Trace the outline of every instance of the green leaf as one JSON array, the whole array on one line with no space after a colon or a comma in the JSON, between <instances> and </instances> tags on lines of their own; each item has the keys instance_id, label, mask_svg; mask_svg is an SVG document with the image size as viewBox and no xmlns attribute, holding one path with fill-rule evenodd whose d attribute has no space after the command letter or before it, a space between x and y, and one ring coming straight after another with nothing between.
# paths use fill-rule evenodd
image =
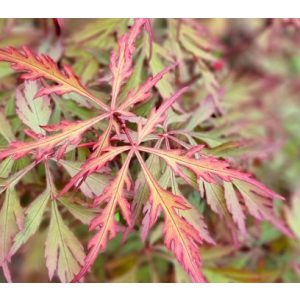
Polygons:
<instances>
[{"instance_id":1,"label":"green leaf","mask_svg":"<svg viewBox=\"0 0 300 300\"><path fill-rule=\"evenodd\" d=\"M201 101L201 102L197 109L192 113L188 122L185 129L188 130L192 130L200 124L210 118L211 116L215 111L215 106L213 100L210 98L212 97L208 97Z\"/></svg>"},{"instance_id":2,"label":"green leaf","mask_svg":"<svg viewBox=\"0 0 300 300\"><path fill-rule=\"evenodd\" d=\"M1 109L0 111L0 134L5 138L7 142L10 142L14 140L15 138L10 125L8 121L5 116L4 112Z\"/></svg>"},{"instance_id":3,"label":"green leaf","mask_svg":"<svg viewBox=\"0 0 300 300\"><path fill-rule=\"evenodd\" d=\"M138 220L138 219L142 217L142 212L143 206L147 203L145 202L149 199L150 191L144 175L142 171L140 171L138 177L136 184L136 188L132 205L134 225ZM160 179L159 178L161 174L161 167L160 160L158 157L154 155L150 155L146 161L146 165L150 171L156 179ZM157 142L156 148L160 146L161 142Z\"/></svg>"},{"instance_id":4,"label":"green leaf","mask_svg":"<svg viewBox=\"0 0 300 300\"><path fill-rule=\"evenodd\" d=\"M150 62L150 67L152 74L156 74L163 70L165 66L162 61L160 56L160 52L163 51L159 45L155 43L153 43L153 47L152 56ZM162 78L157 84L157 87L160 93L163 97L164 98L169 98L174 92L174 90L170 81L170 75L168 74Z\"/></svg>"},{"instance_id":5,"label":"green leaf","mask_svg":"<svg viewBox=\"0 0 300 300\"><path fill-rule=\"evenodd\" d=\"M30 170L38 163L34 162L29 165L25 166L24 167L24 168L5 179L1 178L0 179L0 194L2 193L9 188L13 188Z\"/></svg>"},{"instance_id":6,"label":"green leaf","mask_svg":"<svg viewBox=\"0 0 300 300\"><path fill-rule=\"evenodd\" d=\"M120 98L122 101L123 102L126 98L130 90L137 89L141 84L143 80L142 77L143 69L143 65L145 57L145 53L142 51L138 54L136 54L137 57L135 61L135 67L132 74L130 78L124 87L121 93Z\"/></svg>"},{"instance_id":7,"label":"green leaf","mask_svg":"<svg viewBox=\"0 0 300 300\"><path fill-rule=\"evenodd\" d=\"M0 266L6 262L7 262L7 257L13 242L13 239L17 233L22 227L23 223L23 216L22 209L19 202L18 196L14 188L9 188L6 192L4 202L2 206L0 213Z\"/></svg>"},{"instance_id":8,"label":"green leaf","mask_svg":"<svg viewBox=\"0 0 300 300\"><path fill-rule=\"evenodd\" d=\"M288 224L295 234L300 241L300 187L298 187L298 188L295 192L292 197L292 208L287 210L286 209L287 220Z\"/></svg>"},{"instance_id":9,"label":"green leaf","mask_svg":"<svg viewBox=\"0 0 300 300\"><path fill-rule=\"evenodd\" d=\"M105 19L91 20L78 30L74 31L71 36L70 39L74 43L83 43L90 40L95 41L96 38L100 37L101 40L106 40L107 36L108 35L116 31L119 27L128 22L128 20L126 19L121 19L113 18L111 19Z\"/></svg>"},{"instance_id":10,"label":"green leaf","mask_svg":"<svg viewBox=\"0 0 300 300\"><path fill-rule=\"evenodd\" d=\"M10 157L6 158L8 159L3 160L0 164L0 178L7 178L9 175L12 169L14 162L14 160Z\"/></svg>"},{"instance_id":11,"label":"green leaf","mask_svg":"<svg viewBox=\"0 0 300 300\"><path fill-rule=\"evenodd\" d=\"M96 216L97 210L93 209L89 209L83 206L78 205L71 202L70 199L66 198L67 197L63 197L59 199L60 203L64 205L73 216L84 224L89 224L94 217Z\"/></svg>"},{"instance_id":12,"label":"green leaf","mask_svg":"<svg viewBox=\"0 0 300 300\"><path fill-rule=\"evenodd\" d=\"M106 186L107 186L110 180L109 176L101 174L93 174L89 176L85 179L85 181L81 184L80 188L82 192L83 193L88 197L92 198L96 195L97 196L101 194ZM60 159L60 163L65 169L72 177L77 174L80 170L81 164L80 162L61 160Z\"/></svg>"},{"instance_id":13,"label":"green leaf","mask_svg":"<svg viewBox=\"0 0 300 300\"><path fill-rule=\"evenodd\" d=\"M36 98L38 92L40 87L39 83L36 81L25 81L24 89L18 88L16 92L16 99L17 113L22 122L32 129L35 133L40 134L45 134L45 130L40 126L47 125L51 115L50 100L49 96L44 96Z\"/></svg>"},{"instance_id":14,"label":"green leaf","mask_svg":"<svg viewBox=\"0 0 300 300\"><path fill-rule=\"evenodd\" d=\"M46 264L48 269L49 277L51 280L55 272L62 282L67 282L71 281L74 276L80 269L81 265L83 265L85 256L83 248L81 244L74 234L70 230L63 221L58 209L56 201L52 201L50 225L46 242L45 247Z\"/></svg>"},{"instance_id":15,"label":"green leaf","mask_svg":"<svg viewBox=\"0 0 300 300\"><path fill-rule=\"evenodd\" d=\"M41 223L44 212L48 202L51 196L51 191L47 188L44 192L39 195L30 205L27 209L25 213L26 215L25 219L25 223L23 229L16 235L15 240L10 252L10 256L14 255L22 245L26 243L31 236L35 234L39 227Z\"/></svg>"}]
</instances>

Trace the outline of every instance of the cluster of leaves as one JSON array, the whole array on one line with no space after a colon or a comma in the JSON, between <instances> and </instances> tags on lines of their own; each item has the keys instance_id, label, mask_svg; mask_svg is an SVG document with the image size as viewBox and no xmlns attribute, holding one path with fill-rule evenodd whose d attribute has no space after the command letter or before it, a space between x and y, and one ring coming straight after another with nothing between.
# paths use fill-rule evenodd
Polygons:
<instances>
[{"instance_id":1,"label":"cluster of leaves","mask_svg":"<svg viewBox=\"0 0 300 300\"><path fill-rule=\"evenodd\" d=\"M197 20L150 20L146 19L126 20L91 20L80 30L71 31L67 24L72 20L40 20L49 37L40 45L20 46L16 37L15 47L0 48L0 59L4 67L0 75L7 79L0 85L4 108L0 112L0 134L3 138L0 150L0 189L2 204L0 215L0 264L7 280L12 281L9 265L21 251L36 235L45 241L45 260L50 281L55 275L61 282L82 281L92 268L96 268L99 257L110 252L110 245L121 242L130 249L133 239L137 245L130 251L139 253L133 258L127 255L125 261L108 263L108 269L116 269L119 263L133 265L127 275L133 276L142 263L148 262L154 277L156 272L153 257L173 262L177 281L186 281L186 274L194 282L212 281L212 274L217 266L203 267L203 260L211 255L216 259L239 249L256 238L258 224L271 224L271 228L293 239L299 206L287 213L290 229L282 217L283 210L276 210L276 200L285 200L242 169L250 170L252 161L268 157L281 146L266 137L273 126L267 123L259 133L250 127L261 120L250 100L248 120L240 106L246 107L253 92L262 95L266 85L274 85L270 78L262 78L255 87L251 76L242 81L237 73L226 75L226 57L230 61L232 53L226 51L220 41ZM4 40L14 34L14 22L7 20L2 23ZM233 280L242 274L226 271L219 278ZM261 276L253 272L245 280L259 281ZM271 30L282 28L291 21L286 21L280 26L272 22ZM240 80L237 93L233 97L235 80ZM276 276L272 273L262 274L267 281ZM35 34L40 35L40 24L36 24ZM19 82L13 72L22 72ZM87 224L92 236L84 230ZM86 251L82 244L88 239ZM228 245L220 248L220 241Z\"/></svg>"}]
</instances>

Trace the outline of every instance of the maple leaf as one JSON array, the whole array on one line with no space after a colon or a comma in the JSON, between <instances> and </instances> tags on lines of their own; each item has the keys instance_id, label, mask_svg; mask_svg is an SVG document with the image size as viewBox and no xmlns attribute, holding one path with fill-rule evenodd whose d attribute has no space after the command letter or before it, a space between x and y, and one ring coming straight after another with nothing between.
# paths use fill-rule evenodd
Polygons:
<instances>
[{"instance_id":1,"label":"maple leaf","mask_svg":"<svg viewBox=\"0 0 300 300\"><path fill-rule=\"evenodd\" d=\"M134 196L132 204L133 225L137 223L137 222L140 217L143 207L149 199L149 195L150 191L144 176L142 169L139 173L135 186ZM149 170L156 179L158 179L161 175L161 163L159 157L154 155L150 155L146 161L146 165ZM163 140L159 140L155 146L155 148L160 148L162 141Z\"/></svg>"},{"instance_id":2,"label":"maple leaf","mask_svg":"<svg viewBox=\"0 0 300 300\"><path fill-rule=\"evenodd\" d=\"M189 202L190 209L186 210L177 210L177 213L190 223L194 228L196 228L202 239L208 243L212 244L216 244L212 238L209 233L203 217L200 213L196 207ZM160 179L159 183L160 183L162 187L166 188L170 183L171 187L172 193L179 196L183 196L180 191L178 183L176 180L175 174L173 170L168 166L167 166L164 174ZM170 150L169 143L167 147L169 151Z\"/></svg>"},{"instance_id":3,"label":"maple leaf","mask_svg":"<svg viewBox=\"0 0 300 300\"><path fill-rule=\"evenodd\" d=\"M4 150L0 150L0 160L1 160L11 155L15 159L17 159L32 152L34 152L37 160L44 157L47 154L53 153L57 159L61 158L67 149L68 146L73 145L77 145L80 141L83 133L91 127L96 124L101 120L106 118L108 114L103 114L91 119L84 121L70 122L64 121L57 125L51 125L43 126L43 129L49 132L58 131L62 132L52 135L43 137L35 141L29 142L25 142L15 141L10 144L8 148Z\"/></svg>"},{"instance_id":4,"label":"maple leaf","mask_svg":"<svg viewBox=\"0 0 300 300\"><path fill-rule=\"evenodd\" d=\"M80 189L85 196L92 198L98 196L103 192L104 188L108 185L111 177L105 174L92 174L88 176L87 176L85 180L80 184ZM65 169L68 172L70 176L74 176L81 170L82 164L78 162L74 161L72 161L60 160L59 162Z\"/></svg>"},{"instance_id":5,"label":"maple leaf","mask_svg":"<svg viewBox=\"0 0 300 300\"><path fill-rule=\"evenodd\" d=\"M8 121L5 116L1 108L0 110L0 134L4 137L7 142L11 142L16 139L15 138Z\"/></svg>"},{"instance_id":6,"label":"maple leaf","mask_svg":"<svg viewBox=\"0 0 300 300\"><path fill-rule=\"evenodd\" d=\"M98 210L94 209L92 209L83 205L78 205L80 204L73 203L71 199L66 197L60 197L58 200L73 216L75 218L84 224L90 224L90 223L95 217L98 212Z\"/></svg>"},{"instance_id":7,"label":"maple leaf","mask_svg":"<svg viewBox=\"0 0 300 300\"><path fill-rule=\"evenodd\" d=\"M22 245L26 243L31 236L35 234L39 227L42 220L43 215L47 205L51 197L51 192L50 188L48 188L38 196L30 205L26 210L25 215L25 219L23 228L18 233L15 237L14 242L10 250L9 254L9 258L15 254Z\"/></svg>"},{"instance_id":8,"label":"maple leaf","mask_svg":"<svg viewBox=\"0 0 300 300\"><path fill-rule=\"evenodd\" d=\"M92 157L87 160L81 167L79 171L74 175L68 183L62 190L60 193L60 196L64 194L74 186L80 186L84 180L93 173L102 168L110 161L116 157L118 155L130 149L130 147L128 146L119 146L121 147L116 147L106 148L106 153L105 153L98 157Z\"/></svg>"},{"instance_id":9,"label":"maple leaf","mask_svg":"<svg viewBox=\"0 0 300 300\"><path fill-rule=\"evenodd\" d=\"M275 193L251 177L252 175L231 169L226 161L222 161L213 157L204 157L197 159L189 157L192 152L188 155L182 155L181 151L168 151L160 149L148 148L140 146L139 149L146 152L157 155L165 160L175 173L189 182L188 178L181 167L189 169L196 175L198 180L204 183L204 188L210 200L209 203L214 211L219 212L216 207L215 196L209 196L210 189L214 186L218 188L222 198L224 192L222 187L217 184L231 182L240 193L248 209L250 214L260 220L265 219L273 223L279 229L286 234L291 236L291 233L281 221L275 217L270 208L272 204L271 199L277 198L282 199L284 198ZM232 198L232 192L237 193L227 184L225 194L229 209L233 215L235 221L238 225L241 231L245 233L245 224L244 215L241 211L241 207L235 193Z\"/></svg>"},{"instance_id":10,"label":"maple leaf","mask_svg":"<svg viewBox=\"0 0 300 300\"><path fill-rule=\"evenodd\" d=\"M136 19L132 27L129 32L122 35L118 42L118 53L113 51L110 57L110 69L113 77L112 86L112 96L111 105L112 109L115 109L117 98L121 87L124 82L132 73L133 65L132 67L133 61L133 55L135 51L135 41L137 37L140 33L142 28L146 23L146 19Z\"/></svg>"},{"instance_id":11,"label":"maple leaf","mask_svg":"<svg viewBox=\"0 0 300 300\"><path fill-rule=\"evenodd\" d=\"M151 113L144 126L140 126L138 132L138 144L140 144L146 136L150 134L155 128L158 123L162 121L163 117L168 109L172 106L175 102L187 89L187 87L184 87L175 93L175 94L165 101L163 103L157 110L155 109L152 110Z\"/></svg>"},{"instance_id":12,"label":"maple leaf","mask_svg":"<svg viewBox=\"0 0 300 300\"><path fill-rule=\"evenodd\" d=\"M25 81L24 85L24 89L18 88L16 91L16 104L17 108L16 110L19 117L23 122L25 124L32 129L35 133L44 135L46 132L42 127L48 124L51 115L50 100L48 96L44 96L35 98L37 94L40 87L39 83L36 81Z\"/></svg>"},{"instance_id":13,"label":"maple leaf","mask_svg":"<svg viewBox=\"0 0 300 300\"><path fill-rule=\"evenodd\" d=\"M119 171L118 175L111 185L105 190L102 196L96 198L95 203L98 204L106 199L110 200L102 213L91 223L90 228L93 229L100 224L104 224L97 234L90 240L88 247L90 250L86 258L86 263L78 275L74 280L77 281L89 270L93 262L96 258L100 250L106 247L107 240L115 236L116 232L115 225L113 219L114 211L118 202L124 215L124 217L130 227L132 222L129 217L130 211L128 204L125 199L120 193L126 180L124 173L126 173L133 152L129 152L126 162ZM81 171L76 174L70 181L66 187L60 192L62 194L69 190L74 185L78 185L82 179L89 175L93 172L102 168L106 163L117 155L131 148L125 146L116 148L114 152L112 148L106 148L107 153L101 155L100 157L92 158L81 167ZM156 111L145 125L142 130L143 135L140 139L149 134L160 120L165 112L186 89L185 87L169 99Z\"/></svg>"},{"instance_id":14,"label":"maple leaf","mask_svg":"<svg viewBox=\"0 0 300 300\"><path fill-rule=\"evenodd\" d=\"M6 255L5 263L10 261L12 256L18 251L20 247L28 241L30 237L36 233L40 226L48 204L51 200L51 214L50 225L46 242L45 254L46 256L46 262L49 272L50 280L56 271L62 282L70 281L83 262L84 254L83 248L75 236L64 223L58 209L57 202L61 203L74 217L87 225L95 216L95 211L86 208L70 202L69 200L61 197L57 199L57 193L49 166L48 161L45 162L47 182L47 187L29 206L26 210L24 223L22 217L22 227L20 227L18 233L13 235L11 234L14 238L11 242L10 250ZM10 186L7 190L7 194L12 190L11 186L16 184L20 180L21 176L14 176L14 181L10 180ZM8 208L9 214L13 213ZM9 226L12 228L14 222ZM10 204L15 205L20 203Z\"/></svg>"},{"instance_id":15,"label":"maple leaf","mask_svg":"<svg viewBox=\"0 0 300 300\"><path fill-rule=\"evenodd\" d=\"M165 225L164 229L165 243L168 249L174 253L178 260L183 266L188 274L192 277L193 281L198 282L204 282L205 280L201 272L201 259L197 244L202 244L202 238L197 230L181 216L175 210L188 210L190 207L187 201L183 197L177 196L165 190L159 185L157 181L149 171L140 154L136 153L147 182L149 186L151 193L150 199L151 207L148 215L150 227L154 225L159 215L160 209L163 210L165 218Z\"/></svg>"},{"instance_id":16,"label":"maple leaf","mask_svg":"<svg viewBox=\"0 0 300 300\"><path fill-rule=\"evenodd\" d=\"M243 235L246 236L245 216L241 205L237 195L231 182L226 182L225 180L224 185L224 196L226 200L227 207L230 212L232 215L234 221Z\"/></svg>"},{"instance_id":17,"label":"maple leaf","mask_svg":"<svg viewBox=\"0 0 300 300\"><path fill-rule=\"evenodd\" d=\"M5 174L6 170L2 173L3 177L0 180L0 194L6 191L4 201L1 208L0 215L0 266L2 267L3 271L5 277L8 282L12 282L9 268L8 264L10 260L10 250L14 242L14 238L19 231L23 228L24 219L23 212L15 187L21 178L35 166L37 162L35 162L6 179L9 174ZM12 168L12 164L8 164L8 172Z\"/></svg>"},{"instance_id":18,"label":"maple leaf","mask_svg":"<svg viewBox=\"0 0 300 300\"><path fill-rule=\"evenodd\" d=\"M10 174L12 170L14 164L14 160L9 157L10 158L8 158L4 160L0 163L0 178L7 178Z\"/></svg>"},{"instance_id":19,"label":"maple leaf","mask_svg":"<svg viewBox=\"0 0 300 300\"><path fill-rule=\"evenodd\" d=\"M214 73L208 68L207 62L210 62L212 65L217 67L217 63L221 64L218 59L212 52L207 39L208 36L216 48L218 46L209 35L207 31L204 27L197 23L192 20L179 20L178 29L178 34L180 37L180 44L186 51L190 53L195 57L200 70L205 88L211 97L214 102L217 111L223 112L220 102L221 97L223 92L217 79Z\"/></svg>"},{"instance_id":20,"label":"maple leaf","mask_svg":"<svg viewBox=\"0 0 300 300\"><path fill-rule=\"evenodd\" d=\"M90 93L80 82L77 76L73 72L70 66L64 64L63 71L61 71L51 57L42 54L40 55L34 55L29 48L23 46L22 51L11 47L4 49L0 49L0 61L10 62L15 71L26 72L20 77L25 80L35 80L42 77L53 81L57 83L57 85L43 88L35 95L38 97L54 93L61 95L67 93L74 92L85 97L105 110L108 110L107 105Z\"/></svg>"},{"instance_id":21,"label":"maple leaf","mask_svg":"<svg viewBox=\"0 0 300 300\"><path fill-rule=\"evenodd\" d=\"M9 187L6 192L5 197L0 213L0 242L1 240L0 247L0 266L4 268L9 280L9 271L7 265L9 252L13 243L13 239L18 232L23 226L23 215L18 196L14 188L15 187Z\"/></svg>"},{"instance_id":22,"label":"maple leaf","mask_svg":"<svg viewBox=\"0 0 300 300\"><path fill-rule=\"evenodd\" d=\"M111 132L115 123L112 117L111 119L110 117L108 125L104 132L103 133L98 139L94 146L94 151L91 155L91 157L97 157L101 154L104 149L109 147L110 145L110 138Z\"/></svg>"},{"instance_id":23,"label":"maple leaf","mask_svg":"<svg viewBox=\"0 0 300 300\"><path fill-rule=\"evenodd\" d=\"M68 65L60 67L48 55L36 55L26 47L20 50L10 48L0 51L0 61L8 62L17 71L23 72L24 85L18 88L16 94L16 112L20 120L32 130L25 131L33 140L23 142L15 140L19 130L12 130L4 113L0 110L0 133L9 144L6 148L0 150L0 178L0 193L6 192L0 215L0 263L7 279L11 281L8 263L12 257L38 230L49 203L51 215L45 250L46 262L50 279L56 274L62 282L79 281L90 270L97 257L118 232L124 232L123 237L137 225L143 207L144 216L141 231L144 241L162 212L164 217L164 243L194 282L205 282L199 248L204 242L214 244L203 217L194 204L185 199L185 194L179 187L184 181L199 189L201 197L205 197L210 209L231 226L235 222L244 239L247 235L246 226L247 211L258 220L267 220L287 235L291 233L273 211L273 198L283 199L257 181L250 175L231 168L228 162L205 154L219 149L204 150L202 145L197 146L197 138L209 145L226 149L226 145L217 140L208 132L197 132L199 123L211 121L213 113L223 110L220 104L221 89L215 76L209 67L218 68L219 61L197 22L185 20L178 22L177 38L171 29L172 39L167 43L168 49L154 43L150 21L146 19L136 19L131 27L118 40L117 48L111 52L109 64L110 75L95 80L92 84L111 81L111 97L109 106L92 94L81 82L89 82L97 71L99 63L98 58L91 64L93 72L79 79ZM57 95L76 93L80 103L88 101L106 112L86 120L86 116L95 116L91 110L79 121L64 121L55 125L48 125L51 114L49 99L50 93L55 103L54 119L65 113ZM25 223L14 186L41 161L45 164L47 187L25 210ZM193 82L201 77L189 78L186 60L194 62L190 69L200 73L206 96L195 112L185 113L184 108L187 101L182 106L175 102L187 91L187 86L175 91L176 86L186 86L179 77L186 77L184 82ZM65 214L70 214L82 223L89 224L89 230L96 232L88 243L86 257L82 245L67 225L58 207L63 205ZM104 21L99 23L93 23L92 33L84 30L74 39L84 45L96 34L101 41L108 34L113 42L117 21ZM48 161L61 166L72 177L60 192L56 192ZM133 68L137 42L144 29L148 32L150 51L145 55L143 43L139 49L138 68ZM15 160L29 154L33 156L34 162L8 178ZM82 194L93 199L94 209L87 208L90 204L79 197L65 194L73 187L81 190ZM164 68L161 58L173 63L174 57L179 62L179 72L175 73L174 83L170 79L170 72L177 64ZM130 175L136 171L135 163L129 168L134 154L139 165L135 187L131 187ZM88 140L79 145L85 132L96 129L97 140ZM149 58L149 68L153 75L144 80L143 66L145 57ZM153 86L157 88L162 99L155 97L150 101ZM118 222L115 214L120 212L125 222ZM289 214L289 222L295 227L294 216ZM203 95L194 90L185 97L191 99L190 94ZM113 177L108 174L111 166L116 173ZM141 106L145 111L140 118L138 111ZM101 58L101 66L107 65L106 59ZM89 58L79 65L90 64ZM67 151L66 160L60 160ZM177 144L177 150L173 150L173 143ZM134 193L132 205L129 198ZM170 21L171 28L177 21ZM48 81L55 83L48 87ZM109 42L105 49L112 46ZM175 262L175 274L178 266Z\"/></svg>"},{"instance_id":24,"label":"maple leaf","mask_svg":"<svg viewBox=\"0 0 300 300\"><path fill-rule=\"evenodd\" d=\"M82 245L76 237L65 224L59 212L56 201L52 201L51 208L51 214L50 225L46 242L45 250L46 262L47 267L49 272L49 278L52 279L55 271L62 282L69 282L79 270L84 261L85 254Z\"/></svg>"},{"instance_id":25,"label":"maple leaf","mask_svg":"<svg viewBox=\"0 0 300 300\"><path fill-rule=\"evenodd\" d=\"M133 152L130 151L122 167L118 172L114 180L106 188L101 195L94 199L94 204L97 205L106 203L105 207L97 217L93 219L90 225L90 230L98 229L98 231L88 243L88 253L85 259L85 264L78 274L74 277L73 281L78 281L90 268L101 250L105 249L108 241L115 237L117 230L117 225L114 218L117 206L118 205L122 212L122 214L128 225L132 224L131 217L130 206L124 195L124 186L126 185L128 190L130 187L130 180L128 174L129 165Z\"/></svg>"},{"instance_id":26,"label":"maple leaf","mask_svg":"<svg viewBox=\"0 0 300 300\"><path fill-rule=\"evenodd\" d=\"M151 90L158 82L176 66L176 64L174 65L166 68L152 77L149 77L146 82L145 82L135 91L133 90L129 91L129 92L124 103L121 104L119 108L121 110L125 110L140 102L144 102L148 100L152 95Z\"/></svg>"},{"instance_id":27,"label":"maple leaf","mask_svg":"<svg viewBox=\"0 0 300 300\"><path fill-rule=\"evenodd\" d=\"M13 174L6 178L0 178L0 194L7 190L8 189L13 187L30 171L39 163L39 161L35 161L25 167L19 171Z\"/></svg>"}]
</instances>

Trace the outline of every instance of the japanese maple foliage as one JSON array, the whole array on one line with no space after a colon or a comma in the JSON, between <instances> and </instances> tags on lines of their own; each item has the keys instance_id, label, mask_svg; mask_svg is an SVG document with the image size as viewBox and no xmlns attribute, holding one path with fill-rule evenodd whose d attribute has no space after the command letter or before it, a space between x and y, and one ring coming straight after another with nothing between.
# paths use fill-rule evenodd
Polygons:
<instances>
[{"instance_id":1,"label":"japanese maple foliage","mask_svg":"<svg viewBox=\"0 0 300 300\"><path fill-rule=\"evenodd\" d=\"M268 221L286 235L293 236L284 221L274 212L274 200L283 198L258 181L250 174L239 170L238 166L209 151L209 143L204 143L195 128L203 120L215 115L226 115L222 107L222 90L210 67L219 72L224 63L213 55L212 50L201 37L202 27L188 20L182 20L178 25L182 46L178 43L174 56L170 55L168 63L161 67L150 63L157 55L166 55L156 43L149 19L136 19L133 24L118 37L118 41L110 53L109 70L103 79L111 90L109 97L102 97L100 92L90 90L68 64L55 62L48 54L38 54L27 46L16 49L11 47L0 50L0 61L8 63L14 71L21 72L21 83L15 91L16 114L26 128L18 136L7 127L0 130L8 145L0 149L0 162L6 164L6 172L1 172L0 191L5 194L0 215L0 262L7 279L12 280L9 270L9 265L14 256L38 230L43 220L48 219L49 227L45 243L45 255L50 281L56 274L62 282L82 281L93 266L98 256L105 252L109 243L119 232L124 236L124 244L132 231L141 230L142 239L146 241L153 227L163 219L163 236L164 244L194 282L205 282L199 246L206 244L217 245L216 240L206 224L205 218L195 205L188 200L184 191L187 186L199 191L210 208L227 227L235 244L248 239L247 222L253 219ZM183 103L186 96L194 89L192 81L183 83L178 89L170 79L173 75L184 77L186 70L182 56L183 51L194 57L208 92L205 101L194 114L186 112ZM36 168L44 169L44 190L24 209L20 204L17 185L23 177ZM89 108L94 115L84 119L67 118L55 121L55 106L64 105L65 96L75 95ZM92 234L84 250L84 241L79 239L62 216L66 210L77 220L88 225ZM132 83L139 63L135 55L143 51L147 52L141 59L149 64L152 74L137 85ZM12 172L14 163L26 157L32 161L16 172ZM143 116L137 112L140 107L149 103L152 98L154 105ZM59 183L59 171L70 177L64 187ZM0 123L4 128L9 121L0 114ZM72 197L79 194L83 200L76 202ZM81 155L85 156L83 160L74 161ZM157 169L153 169L155 159ZM194 39L199 34L199 40Z\"/></svg>"}]
</instances>

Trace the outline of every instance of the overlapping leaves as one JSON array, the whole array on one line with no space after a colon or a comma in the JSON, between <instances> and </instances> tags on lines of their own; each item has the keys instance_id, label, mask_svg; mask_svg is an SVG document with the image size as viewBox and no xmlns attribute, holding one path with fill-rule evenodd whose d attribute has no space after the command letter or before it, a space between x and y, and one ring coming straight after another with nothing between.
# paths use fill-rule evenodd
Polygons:
<instances>
[{"instance_id":1,"label":"overlapping leaves","mask_svg":"<svg viewBox=\"0 0 300 300\"><path fill-rule=\"evenodd\" d=\"M137 19L128 31L119 38L117 49L113 50L110 57L111 87L111 99L109 105L98 98L85 87L69 66L64 65L62 69L47 55L34 55L32 51L25 47L21 50L10 48L0 51L0 60L7 62L17 71L24 72L25 86L17 90L17 113L22 122L32 130L27 132L32 141L17 141L9 130L0 131L10 144L0 152L0 160L13 158L14 160L29 155L35 160L30 168L41 162L45 165L47 176L47 188L31 204L26 211L25 220L14 187L24 174L17 173L3 180L1 191L6 194L0 215L1 237L1 250L0 263L7 274L7 265L12 256L38 229L48 207L50 211L50 222L45 251L50 280L57 273L61 281L79 281L89 271L98 255L118 233L133 230L135 223L140 219L138 215L143 206L143 238L146 238L149 231L163 214L164 222L164 243L195 282L204 282L205 278L201 270L202 261L198 246L204 243L214 243L208 232L202 216L196 209L180 192L178 182L180 178L200 191L206 198L212 210L222 217L231 215L242 235L246 237L246 208L251 215L260 220L268 220L286 234L290 234L283 222L274 215L272 200L280 197L247 174L231 168L227 162L202 153L202 147L198 147L179 138L177 133L167 128L172 123L168 118L168 114L177 102L177 107L188 88L184 87L168 96L166 92L162 103L153 108L145 119L132 112L134 107L151 99L153 87L160 83L166 74L171 73L175 65L162 70L150 77L139 87L129 91L124 100L120 101L120 92L133 73L136 45L145 27L152 43L152 36L149 20ZM52 94L63 95L71 92L80 95L104 112L93 118L77 121L63 121L59 124L49 125L51 113L49 98ZM60 201L74 217L85 223L89 222L90 231L97 231L88 244L86 257L80 242L65 223L59 210ZM86 133L96 129L100 122L105 125L100 135L91 137L89 145L91 152L89 157L80 164L61 159L70 151L78 149ZM80 188L84 195L93 198L93 206L100 209L95 217L95 210L82 211L79 206L68 202L68 193L72 187ZM56 192L49 165L49 159L63 166L72 177L67 184L60 192ZM185 37L184 46L195 55L200 51L193 39L194 31L186 26L184 30ZM131 166L134 160L138 162L142 178L133 188L131 177ZM163 170L172 178L171 192L164 183ZM215 86L210 86L215 105L221 111ZM152 165L154 158L161 167L162 173L154 171ZM201 50L202 59L213 60L211 55ZM132 206L130 193L134 190L138 192ZM115 215L119 210L124 222L115 220ZM106 174L112 170L116 172L113 178ZM5 125L7 121L0 115L0 122ZM188 127L193 129L193 121L188 121ZM187 118L183 116L181 123L187 122ZM56 84L48 86L48 81ZM156 147L151 147L154 140ZM47 81L37 81L42 78ZM176 148L172 145L177 142Z\"/></svg>"}]
</instances>

